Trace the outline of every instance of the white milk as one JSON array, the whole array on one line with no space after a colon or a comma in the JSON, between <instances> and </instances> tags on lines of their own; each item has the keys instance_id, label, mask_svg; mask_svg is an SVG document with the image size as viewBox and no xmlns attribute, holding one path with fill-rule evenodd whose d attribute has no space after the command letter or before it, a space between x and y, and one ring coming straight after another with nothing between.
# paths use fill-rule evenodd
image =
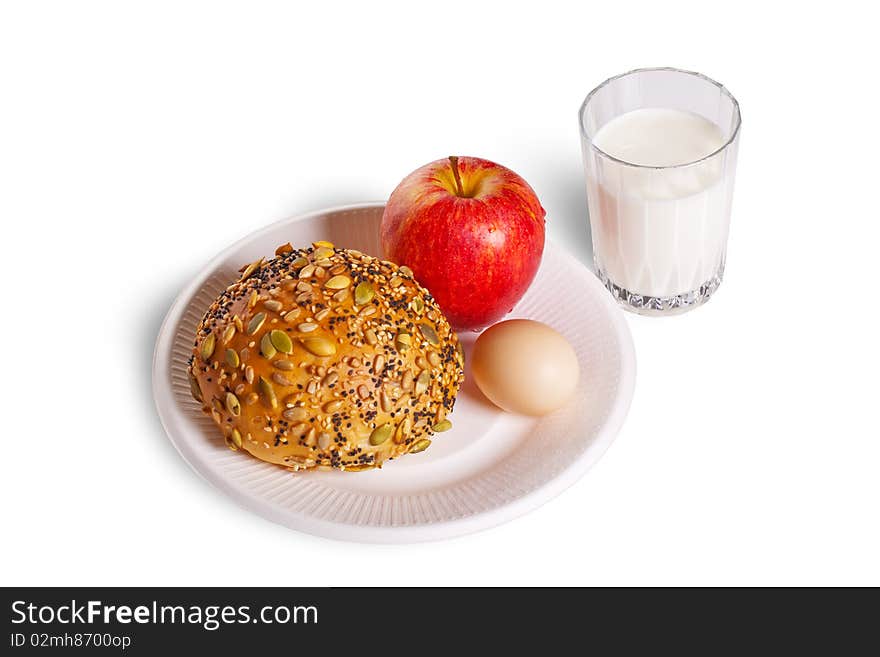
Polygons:
<instances>
[{"instance_id":1,"label":"white milk","mask_svg":"<svg viewBox=\"0 0 880 657\"><path fill-rule=\"evenodd\" d=\"M636 109L614 118L600 128L593 140L595 147L617 159L647 167L673 167L664 170L629 166L606 159L588 175L588 192L593 229L594 250L601 273L617 285L632 293L655 297L670 297L696 291L707 282L714 286L723 271L734 168L724 166L724 153L691 166L675 166L695 162L720 149L725 141L719 126L701 116L677 109Z\"/></svg>"}]
</instances>

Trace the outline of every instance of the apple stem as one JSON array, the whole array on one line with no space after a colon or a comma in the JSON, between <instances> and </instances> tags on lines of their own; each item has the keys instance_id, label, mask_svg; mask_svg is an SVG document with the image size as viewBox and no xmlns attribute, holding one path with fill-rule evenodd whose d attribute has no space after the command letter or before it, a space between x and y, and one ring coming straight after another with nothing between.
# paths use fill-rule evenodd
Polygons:
<instances>
[{"instance_id":1,"label":"apple stem","mask_svg":"<svg viewBox=\"0 0 880 657\"><path fill-rule=\"evenodd\" d=\"M458 157L454 156L449 156L449 160L451 164L454 178L457 190L457 195L460 197L464 197L464 194L461 180L460 175L458 168Z\"/></svg>"}]
</instances>

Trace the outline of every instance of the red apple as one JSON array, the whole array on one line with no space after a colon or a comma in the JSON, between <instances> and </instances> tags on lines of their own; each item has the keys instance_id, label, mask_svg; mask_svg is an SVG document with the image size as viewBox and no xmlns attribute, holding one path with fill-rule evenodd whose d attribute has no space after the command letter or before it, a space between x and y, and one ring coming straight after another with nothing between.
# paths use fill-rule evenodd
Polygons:
<instances>
[{"instance_id":1,"label":"red apple","mask_svg":"<svg viewBox=\"0 0 880 657\"><path fill-rule=\"evenodd\" d=\"M513 308L531 284L539 266L544 244L545 212L531 187L516 173L496 163L473 157L449 157L428 164L411 173L394 190L385 208L381 226L381 241L385 258L411 268L418 282L427 289L438 303L452 326L458 330L478 330L499 320Z\"/></svg>"}]
</instances>

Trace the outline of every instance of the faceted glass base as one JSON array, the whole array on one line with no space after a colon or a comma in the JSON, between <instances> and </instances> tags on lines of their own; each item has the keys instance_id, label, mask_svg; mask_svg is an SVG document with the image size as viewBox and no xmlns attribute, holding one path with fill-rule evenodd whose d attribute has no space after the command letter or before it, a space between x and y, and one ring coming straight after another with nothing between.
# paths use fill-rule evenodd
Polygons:
<instances>
[{"instance_id":1,"label":"faceted glass base","mask_svg":"<svg viewBox=\"0 0 880 657\"><path fill-rule=\"evenodd\" d=\"M611 281L598 263L596 263L597 276L603 284L611 293L624 309L637 314L649 316L666 316L684 313L705 303L719 286L723 278L724 270L724 260L722 260L718 272L710 279L694 290L672 296L657 297L637 294L629 291Z\"/></svg>"}]
</instances>

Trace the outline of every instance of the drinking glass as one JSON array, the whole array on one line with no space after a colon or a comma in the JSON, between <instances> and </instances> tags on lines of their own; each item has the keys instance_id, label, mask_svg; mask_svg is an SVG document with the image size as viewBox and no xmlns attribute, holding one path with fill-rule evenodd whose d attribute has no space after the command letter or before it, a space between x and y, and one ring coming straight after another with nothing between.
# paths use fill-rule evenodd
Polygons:
<instances>
[{"instance_id":1,"label":"drinking glass","mask_svg":"<svg viewBox=\"0 0 880 657\"><path fill-rule=\"evenodd\" d=\"M741 120L738 102L724 86L698 73L669 68L638 69L609 79L590 92L582 104L579 115L595 266L598 277L624 308L640 314L663 315L681 313L701 305L711 297L723 278ZM594 137L607 122L629 111L648 108L673 109L695 114L714 123L721 132L723 146L699 159L667 166L648 166L619 159L598 148Z\"/></svg>"}]
</instances>

